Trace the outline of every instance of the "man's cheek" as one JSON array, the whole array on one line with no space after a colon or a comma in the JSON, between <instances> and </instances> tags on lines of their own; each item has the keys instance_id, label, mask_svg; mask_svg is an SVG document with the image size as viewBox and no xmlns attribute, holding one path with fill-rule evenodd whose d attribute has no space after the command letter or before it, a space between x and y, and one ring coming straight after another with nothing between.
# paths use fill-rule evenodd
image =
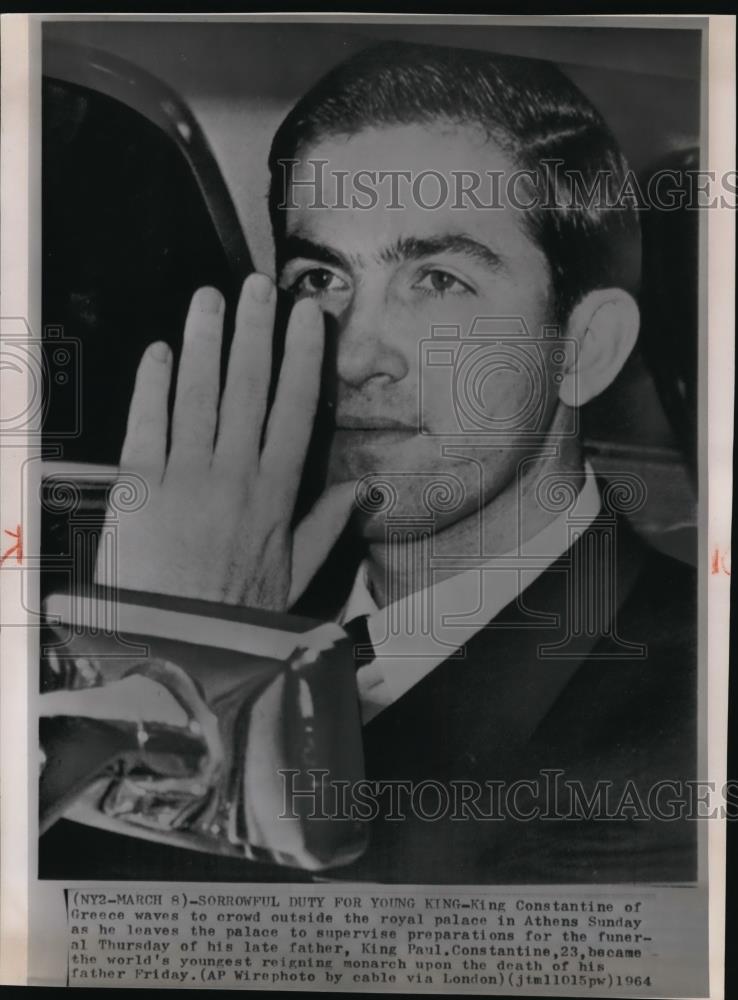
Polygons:
<instances>
[{"instance_id":1,"label":"man's cheek","mask_svg":"<svg viewBox=\"0 0 738 1000\"><path fill-rule=\"evenodd\" d=\"M476 365L468 364L445 370L440 367L428 370L423 381L421 422L427 433L443 435L491 435L513 433L527 427L535 416L533 412L540 400L543 386L527 372L510 371L511 365L503 359L491 357L487 359L480 358Z\"/></svg>"},{"instance_id":2,"label":"man's cheek","mask_svg":"<svg viewBox=\"0 0 738 1000\"><path fill-rule=\"evenodd\" d=\"M420 375L418 397L419 425L425 434L458 434L462 429L458 417L457 393L453 363L445 364L445 355L440 351L430 358L436 362L427 364L421 368Z\"/></svg>"},{"instance_id":3,"label":"man's cheek","mask_svg":"<svg viewBox=\"0 0 738 1000\"><path fill-rule=\"evenodd\" d=\"M497 368L490 373L480 394L481 411L489 419L490 429L511 433L528 428L532 411L540 398L542 388L528 374L508 371L505 363L501 362Z\"/></svg>"}]
</instances>

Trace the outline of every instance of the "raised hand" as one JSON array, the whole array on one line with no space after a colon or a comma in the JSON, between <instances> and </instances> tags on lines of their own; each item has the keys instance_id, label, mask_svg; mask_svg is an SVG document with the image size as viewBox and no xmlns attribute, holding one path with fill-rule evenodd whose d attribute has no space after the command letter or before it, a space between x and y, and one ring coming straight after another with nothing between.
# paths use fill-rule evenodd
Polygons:
<instances>
[{"instance_id":1,"label":"raised hand","mask_svg":"<svg viewBox=\"0 0 738 1000\"><path fill-rule=\"evenodd\" d=\"M146 351L138 369L121 460L121 471L137 472L149 485L149 500L137 511L120 515L113 526L110 511L106 522L115 552L102 548L97 562L97 583L284 611L298 599L328 554L350 516L354 493L353 483L341 483L327 491L295 529L291 523L318 402L324 343L324 324L321 310L310 298L299 301L291 312L275 399L267 417L276 295L274 284L265 275L253 274L245 281L239 303L224 392L219 401L219 373L224 307L223 297L213 288L201 288L193 297L186 323L177 381L169 451L167 401L172 371L172 354L166 343L153 343Z\"/></svg>"}]
</instances>

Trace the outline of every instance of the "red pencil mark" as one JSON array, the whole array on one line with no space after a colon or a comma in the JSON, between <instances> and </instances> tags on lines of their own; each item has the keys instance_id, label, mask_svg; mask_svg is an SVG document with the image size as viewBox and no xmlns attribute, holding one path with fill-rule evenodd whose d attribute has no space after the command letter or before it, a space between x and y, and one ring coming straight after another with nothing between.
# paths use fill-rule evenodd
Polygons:
<instances>
[{"instance_id":1,"label":"red pencil mark","mask_svg":"<svg viewBox=\"0 0 738 1000\"><path fill-rule=\"evenodd\" d=\"M0 556L0 567L11 556L15 553L17 564L21 564L23 556L22 531L20 523L14 532L4 528L4 533L10 537L16 539L16 543Z\"/></svg>"},{"instance_id":2,"label":"red pencil mark","mask_svg":"<svg viewBox=\"0 0 738 1000\"><path fill-rule=\"evenodd\" d=\"M730 577L731 573L730 558L728 553L726 552L721 553L717 547L712 555L711 566L711 572L713 575L722 572Z\"/></svg>"}]
</instances>

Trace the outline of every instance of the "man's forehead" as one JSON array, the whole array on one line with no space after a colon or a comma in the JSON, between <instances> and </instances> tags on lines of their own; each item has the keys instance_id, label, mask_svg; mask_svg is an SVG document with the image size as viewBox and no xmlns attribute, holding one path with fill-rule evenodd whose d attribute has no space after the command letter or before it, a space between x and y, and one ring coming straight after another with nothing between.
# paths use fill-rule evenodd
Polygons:
<instances>
[{"instance_id":1,"label":"man's forehead","mask_svg":"<svg viewBox=\"0 0 738 1000\"><path fill-rule=\"evenodd\" d=\"M309 175L311 182L293 186L288 193L288 207L282 209L284 222L283 232L291 245L287 250L288 256L317 256L310 252L310 243L334 249L346 258L356 261L380 257L389 262L396 248L408 247L413 240L430 242L440 237L459 237L477 241L501 256L539 253L529 234L523 210L510 206L498 187L477 186L476 191L487 207L479 208L477 202L467 196L469 176L477 176L469 167L463 177L446 174L447 181L428 174L427 160L422 170L405 169L407 174L402 178L365 173L361 176L347 175L343 165L335 176L327 164L315 168L318 173ZM323 160L328 159L325 150L317 150ZM487 160L484 169L496 169Z\"/></svg>"},{"instance_id":2,"label":"man's forehead","mask_svg":"<svg viewBox=\"0 0 738 1000\"><path fill-rule=\"evenodd\" d=\"M386 252L395 243L412 238L430 238L440 233L466 235L489 243L503 241L511 246L530 242L521 211L509 205L510 178L515 176L515 164L499 144L477 126L437 121L366 128L352 135L327 136L298 152L297 161L285 173L284 232L328 245L346 247L346 254Z\"/></svg>"},{"instance_id":3,"label":"man's forehead","mask_svg":"<svg viewBox=\"0 0 738 1000\"><path fill-rule=\"evenodd\" d=\"M352 173L367 171L374 173L410 173L415 175L423 171L436 171L449 178L460 171L485 170L507 173L515 169L515 165L498 140L476 123L461 123L438 118L427 122L365 126L350 134L328 135L300 149L291 168L292 178L299 182L314 176L316 161L324 161L322 168L326 173L346 170Z\"/></svg>"}]
</instances>

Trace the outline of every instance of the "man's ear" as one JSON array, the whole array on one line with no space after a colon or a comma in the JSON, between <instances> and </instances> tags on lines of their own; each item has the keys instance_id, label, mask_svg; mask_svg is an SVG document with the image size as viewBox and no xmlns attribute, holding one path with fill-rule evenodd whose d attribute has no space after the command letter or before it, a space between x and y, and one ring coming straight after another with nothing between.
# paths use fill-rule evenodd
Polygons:
<instances>
[{"instance_id":1,"label":"man's ear","mask_svg":"<svg viewBox=\"0 0 738 1000\"><path fill-rule=\"evenodd\" d=\"M613 382L634 347L638 332L640 319L638 307L632 296L621 288L595 290L587 294L573 309L567 325L567 336L577 342L577 357L564 373L559 390L560 399L568 406L580 406L597 396Z\"/></svg>"}]
</instances>

